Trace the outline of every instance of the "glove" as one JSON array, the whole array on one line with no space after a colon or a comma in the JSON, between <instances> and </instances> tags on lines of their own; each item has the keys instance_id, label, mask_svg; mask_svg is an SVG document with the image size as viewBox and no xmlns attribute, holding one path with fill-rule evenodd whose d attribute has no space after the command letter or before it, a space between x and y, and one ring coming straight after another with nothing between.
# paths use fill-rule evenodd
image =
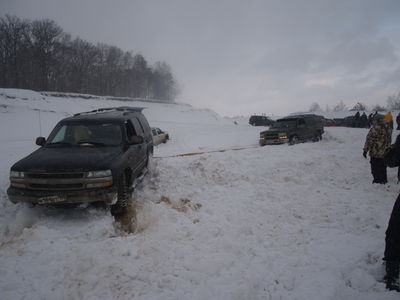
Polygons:
<instances>
[{"instance_id":1,"label":"glove","mask_svg":"<svg viewBox=\"0 0 400 300\"><path fill-rule=\"evenodd\" d=\"M367 151L363 151L363 154L364 158L367 158Z\"/></svg>"}]
</instances>

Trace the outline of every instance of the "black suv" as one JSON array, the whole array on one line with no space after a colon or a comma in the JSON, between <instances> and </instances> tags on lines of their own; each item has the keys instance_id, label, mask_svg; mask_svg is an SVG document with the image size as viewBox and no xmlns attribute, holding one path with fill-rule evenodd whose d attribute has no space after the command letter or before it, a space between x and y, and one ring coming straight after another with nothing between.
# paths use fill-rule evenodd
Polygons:
<instances>
[{"instance_id":1,"label":"black suv","mask_svg":"<svg viewBox=\"0 0 400 300\"><path fill-rule=\"evenodd\" d=\"M47 140L43 137L38 137L35 143L41 147L12 166L10 173L10 186L7 191L9 200L15 203L22 202L45 205L49 204L101 202L119 207L121 203L125 205L129 195L138 179L145 174L153 153L153 145L151 129L145 117L141 112L143 108L124 107L106 108L78 114L60 121L51 132Z\"/></svg>"},{"instance_id":2,"label":"black suv","mask_svg":"<svg viewBox=\"0 0 400 300\"><path fill-rule=\"evenodd\" d=\"M269 126L273 124L275 122L269 118L270 117L257 115L252 115L249 119L249 124L253 126Z\"/></svg>"},{"instance_id":3,"label":"black suv","mask_svg":"<svg viewBox=\"0 0 400 300\"><path fill-rule=\"evenodd\" d=\"M289 143L290 145L309 140L318 141L322 139L322 135L324 132L323 122L324 118L321 116L311 114L307 115L298 115L290 116L277 120L268 130L261 132L259 142L261 146L271 144L278 144Z\"/></svg>"}]
</instances>

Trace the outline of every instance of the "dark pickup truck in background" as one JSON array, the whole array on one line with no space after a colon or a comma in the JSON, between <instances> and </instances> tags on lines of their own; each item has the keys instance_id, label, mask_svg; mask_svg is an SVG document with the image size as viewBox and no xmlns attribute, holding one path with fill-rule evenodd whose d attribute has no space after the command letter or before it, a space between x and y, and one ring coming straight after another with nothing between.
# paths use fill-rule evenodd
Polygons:
<instances>
[{"instance_id":1,"label":"dark pickup truck in background","mask_svg":"<svg viewBox=\"0 0 400 300\"><path fill-rule=\"evenodd\" d=\"M266 116L262 115L252 115L249 119L249 124L253 126L271 126L274 122L272 119Z\"/></svg>"},{"instance_id":2,"label":"dark pickup truck in background","mask_svg":"<svg viewBox=\"0 0 400 300\"><path fill-rule=\"evenodd\" d=\"M151 129L145 117L141 112L143 108L125 107L106 108L78 114L60 121L51 132L47 140L43 137L37 138L36 143L41 147L12 166L10 172L10 186L7 191L9 200L15 203L20 202L25 202L44 205L49 204L100 202L116 206L124 204L137 179L146 173L148 165L153 153L153 143Z\"/></svg>"},{"instance_id":3,"label":"dark pickup truck in background","mask_svg":"<svg viewBox=\"0 0 400 300\"><path fill-rule=\"evenodd\" d=\"M324 132L324 118L318 115L311 114L307 115L295 115L276 120L276 121L268 130L260 132L259 144L262 146L273 144L281 144L288 143L291 145L308 140L317 141L321 140Z\"/></svg>"}]
</instances>

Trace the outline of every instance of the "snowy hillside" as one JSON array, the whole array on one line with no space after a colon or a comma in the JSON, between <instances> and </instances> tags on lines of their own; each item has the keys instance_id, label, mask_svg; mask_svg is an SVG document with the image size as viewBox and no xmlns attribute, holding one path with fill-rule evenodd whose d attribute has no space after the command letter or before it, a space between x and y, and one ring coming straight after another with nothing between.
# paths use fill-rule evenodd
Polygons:
<instances>
[{"instance_id":1,"label":"snowy hillside","mask_svg":"<svg viewBox=\"0 0 400 300\"><path fill-rule=\"evenodd\" d=\"M51 97L29 91L0 89L0 299L307 299L398 299L398 293L387 291L381 280L385 271L382 265L385 231L391 210L400 188L397 184L397 170L388 169L388 186L372 185L369 162L361 156L367 129L347 128L326 128L322 142L300 144L290 147L286 145L258 147L258 134L262 129L241 122L237 125L209 110L200 110L184 104L168 104ZM57 121L74 113L105 107L127 105L148 107L143 111L151 125L167 130L172 140L155 148L155 172L138 187L133 196L139 205L137 233L128 235L116 230L110 211L95 207L68 209L15 205L9 202L6 195L10 165L37 148L34 142L37 135L47 136ZM193 152L206 152L200 155L180 157L175 155ZM214 151L233 148L247 148L242 150Z\"/></svg>"}]
</instances>

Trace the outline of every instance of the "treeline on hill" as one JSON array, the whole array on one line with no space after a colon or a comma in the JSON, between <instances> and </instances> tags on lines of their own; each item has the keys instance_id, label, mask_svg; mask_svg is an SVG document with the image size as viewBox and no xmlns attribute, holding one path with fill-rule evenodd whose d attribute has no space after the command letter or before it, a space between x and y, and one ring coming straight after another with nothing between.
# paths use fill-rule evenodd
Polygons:
<instances>
[{"instance_id":1,"label":"treeline on hill","mask_svg":"<svg viewBox=\"0 0 400 300\"><path fill-rule=\"evenodd\" d=\"M173 102L178 92L177 83L172 74L170 66L164 62L157 62L151 67L142 55L124 51L115 46L104 44L95 45L79 38L72 39L70 35L66 33L53 20L22 20L18 17L6 15L0 19L0 87L30 89L37 91L50 91L67 92L151 99Z\"/></svg>"}]
</instances>

